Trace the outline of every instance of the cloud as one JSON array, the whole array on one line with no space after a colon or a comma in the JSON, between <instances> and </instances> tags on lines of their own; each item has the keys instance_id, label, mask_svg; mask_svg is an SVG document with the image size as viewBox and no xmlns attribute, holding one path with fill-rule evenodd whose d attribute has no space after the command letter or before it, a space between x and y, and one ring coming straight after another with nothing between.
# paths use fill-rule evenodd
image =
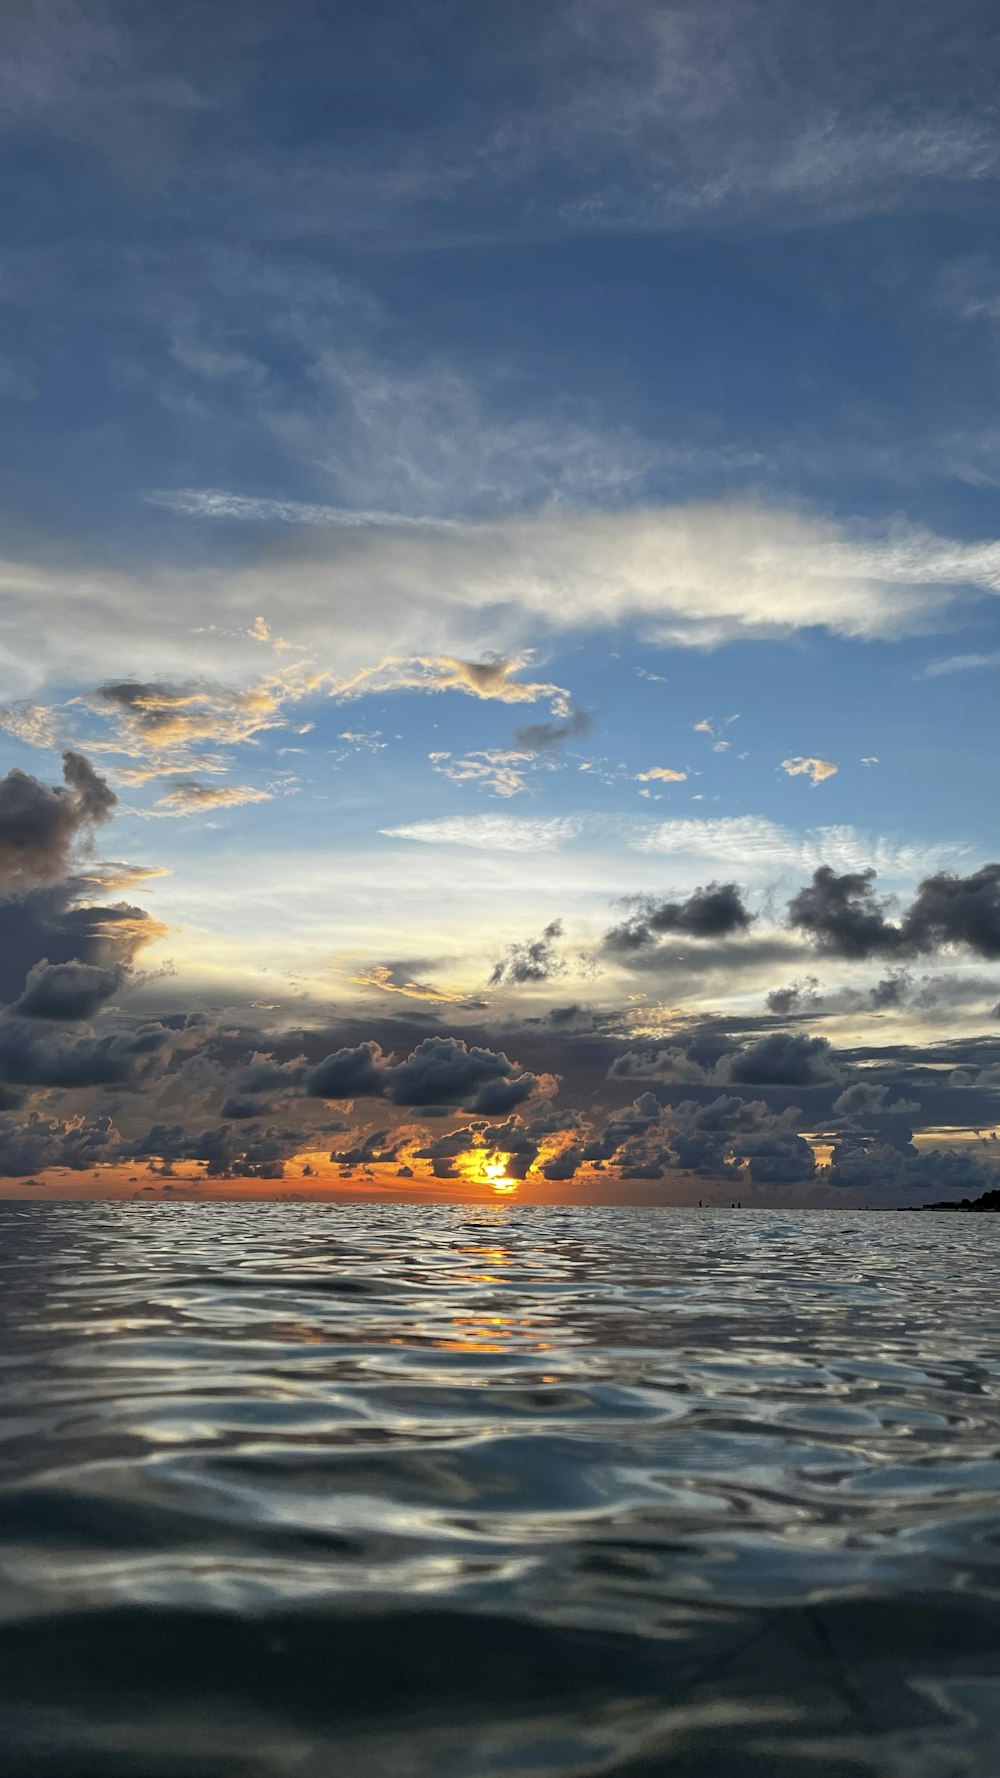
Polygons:
<instances>
[{"instance_id":1,"label":"cloud","mask_svg":"<svg viewBox=\"0 0 1000 1778\"><path fill-rule=\"evenodd\" d=\"M181 780L174 783L169 792L157 799L153 812L178 816L224 808L260 803L272 799L273 791L248 785L206 785L195 780Z\"/></svg>"},{"instance_id":2,"label":"cloud","mask_svg":"<svg viewBox=\"0 0 1000 1778\"><path fill-rule=\"evenodd\" d=\"M148 491L143 497L148 503L183 515L209 519L357 529L410 528L416 525L437 529L449 527L455 520L405 513L350 508L292 500L247 496L215 489L178 488Z\"/></svg>"},{"instance_id":3,"label":"cloud","mask_svg":"<svg viewBox=\"0 0 1000 1778\"><path fill-rule=\"evenodd\" d=\"M519 985L544 981L565 972L566 966L556 950L554 942L563 936L562 922L556 920L547 925L539 939L508 945L503 956L495 966L489 978L490 986Z\"/></svg>"},{"instance_id":4,"label":"cloud","mask_svg":"<svg viewBox=\"0 0 1000 1778\"><path fill-rule=\"evenodd\" d=\"M949 675L971 670L985 669L1000 666L1000 651L985 653L970 653L954 655L931 662L924 668L919 676L926 679Z\"/></svg>"},{"instance_id":5,"label":"cloud","mask_svg":"<svg viewBox=\"0 0 1000 1778\"><path fill-rule=\"evenodd\" d=\"M659 903L644 900L636 912L620 925L607 932L603 941L607 950L627 955L653 945L664 935L681 935L691 938L717 938L747 931L752 919L743 902L738 884L714 882L693 891L685 900Z\"/></svg>"},{"instance_id":6,"label":"cloud","mask_svg":"<svg viewBox=\"0 0 1000 1778\"><path fill-rule=\"evenodd\" d=\"M814 787L839 772L839 767L832 762L814 757L795 756L781 761L781 768L788 776L809 775Z\"/></svg>"},{"instance_id":7,"label":"cloud","mask_svg":"<svg viewBox=\"0 0 1000 1778\"><path fill-rule=\"evenodd\" d=\"M842 1072L835 1062L832 1047L826 1038L778 1031L771 1033L724 1058L716 1070L716 1078L751 1087L785 1086L800 1087L820 1086L842 1079Z\"/></svg>"},{"instance_id":8,"label":"cloud","mask_svg":"<svg viewBox=\"0 0 1000 1778\"><path fill-rule=\"evenodd\" d=\"M764 817L740 816L709 819L678 819L632 829L630 845L638 851L710 860L747 874L752 871L772 877L779 869L812 869L825 865L851 871L873 867L887 876L905 879L916 877L938 864L969 850L961 845L917 846L900 844L849 825L809 828L799 833Z\"/></svg>"},{"instance_id":9,"label":"cloud","mask_svg":"<svg viewBox=\"0 0 1000 1778\"><path fill-rule=\"evenodd\" d=\"M58 744L59 727L55 713L38 704L27 702L20 702L0 711L0 727L27 745L43 749L54 749Z\"/></svg>"},{"instance_id":10,"label":"cloud","mask_svg":"<svg viewBox=\"0 0 1000 1778\"><path fill-rule=\"evenodd\" d=\"M576 837L582 825L578 817L517 818L495 815L452 817L401 825L380 830L386 837L404 839L434 846L457 846L489 851L514 852L555 850L564 841Z\"/></svg>"},{"instance_id":11,"label":"cloud","mask_svg":"<svg viewBox=\"0 0 1000 1778\"><path fill-rule=\"evenodd\" d=\"M684 1042L630 1050L612 1060L608 1078L615 1080L644 1080L695 1085L722 1084L755 1088L814 1087L842 1082L844 1072L835 1060L832 1047L826 1038L783 1031L772 1031L744 1046L719 1038L707 1045L688 1039Z\"/></svg>"},{"instance_id":12,"label":"cloud","mask_svg":"<svg viewBox=\"0 0 1000 1778\"><path fill-rule=\"evenodd\" d=\"M88 1120L82 1116L64 1120L34 1112L22 1119L0 1114L0 1177L14 1177L36 1174L55 1166L83 1171L115 1157L121 1135L109 1117Z\"/></svg>"},{"instance_id":13,"label":"cloud","mask_svg":"<svg viewBox=\"0 0 1000 1778\"><path fill-rule=\"evenodd\" d=\"M8 1085L73 1089L96 1087L147 1085L165 1069L176 1037L173 1030L154 1020L125 1029L97 1035L68 1036L59 1032L49 1033L37 1020L9 1017L0 1020L0 1079Z\"/></svg>"},{"instance_id":14,"label":"cloud","mask_svg":"<svg viewBox=\"0 0 1000 1778\"><path fill-rule=\"evenodd\" d=\"M138 783L178 771L223 771L226 762L214 749L252 742L261 732L283 726L282 706L316 688L313 680L302 678L301 670L291 669L270 675L241 690L205 681L185 685L129 679L105 682L75 702L111 724L115 739L91 741L92 750L124 755L131 763L117 772L123 782ZM164 808L180 807L163 798Z\"/></svg>"},{"instance_id":15,"label":"cloud","mask_svg":"<svg viewBox=\"0 0 1000 1778\"><path fill-rule=\"evenodd\" d=\"M305 1091L310 1095L327 1099L383 1098L400 1107L432 1109L460 1107L487 1115L504 1114L545 1087L544 1079L522 1069L502 1052L474 1046L452 1037L429 1037L399 1063L384 1054L378 1044L371 1042L333 1052L307 1074Z\"/></svg>"},{"instance_id":16,"label":"cloud","mask_svg":"<svg viewBox=\"0 0 1000 1778\"><path fill-rule=\"evenodd\" d=\"M407 965L376 964L359 971L350 978L353 984L431 1004L450 1004L480 1008L483 1002L456 991L438 987L430 983L412 979Z\"/></svg>"},{"instance_id":17,"label":"cloud","mask_svg":"<svg viewBox=\"0 0 1000 1778\"><path fill-rule=\"evenodd\" d=\"M28 972L24 990L9 1010L15 1016L66 1022L89 1019L120 989L126 973L121 966L102 967L74 960L55 964L44 960L34 965Z\"/></svg>"},{"instance_id":18,"label":"cloud","mask_svg":"<svg viewBox=\"0 0 1000 1778\"><path fill-rule=\"evenodd\" d=\"M527 789L526 777L537 769L551 769L551 762L542 759L534 752L494 749L473 751L460 757L441 751L428 755L434 772L458 784L473 783L481 786L499 797L508 798L521 794Z\"/></svg>"},{"instance_id":19,"label":"cloud","mask_svg":"<svg viewBox=\"0 0 1000 1778\"><path fill-rule=\"evenodd\" d=\"M676 782L682 782L686 780L688 775L686 771L679 771L665 766L654 766L635 775L636 781L645 783L653 781Z\"/></svg>"},{"instance_id":20,"label":"cloud","mask_svg":"<svg viewBox=\"0 0 1000 1778\"><path fill-rule=\"evenodd\" d=\"M10 563L2 570L7 624L6 680L20 698L42 685L100 681L109 693L94 710L120 722L127 751L167 739L175 723L170 770L199 771L198 751L238 740L281 718L272 704L303 695L318 674L327 692L347 697L394 688L457 689L510 701L529 701L529 687L511 678L528 645L545 636L633 625L649 640L700 647L752 636L779 636L814 627L859 638L908 636L939 624L948 600L1000 589L1000 543L964 544L899 527L881 533L758 504L723 499L620 511L543 511L432 530L364 528L293 533L246 566L155 569L141 579L106 569ZM308 650L313 666L260 678L260 649L251 629L262 610L274 631ZM136 657L159 661L163 683L131 680ZM208 682L234 684L237 697L212 696ZM554 697L561 688L538 683L530 698ZM214 629L204 623L206 609L225 614ZM479 670L489 650L500 650L484 678ZM73 617L86 599L85 632ZM396 642L392 658L384 656L387 634Z\"/></svg>"},{"instance_id":21,"label":"cloud","mask_svg":"<svg viewBox=\"0 0 1000 1778\"><path fill-rule=\"evenodd\" d=\"M410 689L433 693L455 690L482 700L493 700L509 704L537 702L549 698L562 710L568 697L565 689L553 684L517 680L513 675L522 670L530 657L523 653L512 659L490 658L479 660L461 660L448 655L403 658L389 657L361 670L346 680L330 683L330 695L340 700ZM589 722L584 713L576 713L567 726L567 732L572 732L572 722L582 720Z\"/></svg>"},{"instance_id":22,"label":"cloud","mask_svg":"<svg viewBox=\"0 0 1000 1778\"><path fill-rule=\"evenodd\" d=\"M163 934L164 928L140 908L128 903L96 904L90 899L95 884L87 877L78 875L59 883L31 889L0 904L0 1001L13 1001L22 990L29 969L44 962L52 967L75 962L122 975L131 966L139 950Z\"/></svg>"},{"instance_id":23,"label":"cloud","mask_svg":"<svg viewBox=\"0 0 1000 1778\"><path fill-rule=\"evenodd\" d=\"M568 711L566 720L561 723L548 722L521 726L515 731L514 747L531 751L543 751L557 747L565 740L581 736L589 732L593 724L593 712L581 710Z\"/></svg>"},{"instance_id":24,"label":"cloud","mask_svg":"<svg viewBox=\"0 0 1000 1778\"><path fill-rule=\"evenodd\" d=\"M890 1116L914 1117L920 1113L921 1107L918 1101L902 1099L886 1104L891 1088L869 1082L859 1081L849 1086L834 1101L832 1109L834 1116L862 1122L875 1117Z\"/></svg>"},{"instance_id":25,"label":"cloud","mask_svg":"<svg viewBox=\"0 0 1000 1778\"><path fill-rule=\"evenodd\" d=\"M991 863L965 877L943 871L921 881L914 900L898 921L889 920L889 904L875 895L875 869L838 874L828 866L821 866L814 874L811 885L801 890L788 904L790 923L812 936L820 949L839 956L859 959L877 955L909 956L957 944L989 959L1000 959L1000 864Z\"/></svg>"},{"instance_id":26,"label":"cloud","mask_svg":"<svg viewBox=\"0 0 1000 1778\"><path fill-rule=\"evenodd\" d=\"M819 1005L818 980L815 976L808 976L802 980L794 982L785 987L770 991L765 999L769 1011L779 1017L786 1018L792 1014L815 1009Z\"/></svg>"},{"instance_id":27,"label":"cloud","mask_svg":"<svg viewBox=\"0 0 1000 1778\"><path fill-rule=\"evenodd\" d=\"M118 799L82 754L69 750L63 753L64 786L49 786L15 768L0 781L0 886L17 887L54 881L66 872L73 843L88 838L94 827L108 821Z\"/></svg>"}]
</instances>

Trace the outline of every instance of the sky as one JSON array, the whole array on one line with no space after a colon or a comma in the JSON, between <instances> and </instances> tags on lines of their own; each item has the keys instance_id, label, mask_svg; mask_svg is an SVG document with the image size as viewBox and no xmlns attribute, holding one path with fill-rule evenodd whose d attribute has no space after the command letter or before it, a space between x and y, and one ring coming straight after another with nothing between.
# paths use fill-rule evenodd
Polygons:
<instances>
[{"instance_id":1,"label":"sky","mask_svg":"<svg viewBox=\"0 0 1000 1778\"><path fill-rule=\"evenodd\" d=\"M10 0L0 19L0 406L0 1195L492 1201L900 1207L1000 1189L1000 887L996 795L1000 490L1000 18L987 0L583 0L319 4L319 0Z\"/></svg>"}]
</instances>

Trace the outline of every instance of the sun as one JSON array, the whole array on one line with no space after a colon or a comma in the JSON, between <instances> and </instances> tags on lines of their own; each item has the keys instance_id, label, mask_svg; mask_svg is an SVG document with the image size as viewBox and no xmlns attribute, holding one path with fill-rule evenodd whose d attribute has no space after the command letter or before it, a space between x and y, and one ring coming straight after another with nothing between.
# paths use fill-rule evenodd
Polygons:
<instances>
[{"instance_id":1,"label":"sun","mask_svg":"<svg viewBox=\"0 0 1000 1778\"><path fill-rule=\"evenodd\" d=\"M508 1194L516 1192L518 1185L518 1181L508 1178L506 1170L506 1157L496 1156L483 1163L482 1171L485 1180L497 1194Z\"/></svg>"}]
</instances>

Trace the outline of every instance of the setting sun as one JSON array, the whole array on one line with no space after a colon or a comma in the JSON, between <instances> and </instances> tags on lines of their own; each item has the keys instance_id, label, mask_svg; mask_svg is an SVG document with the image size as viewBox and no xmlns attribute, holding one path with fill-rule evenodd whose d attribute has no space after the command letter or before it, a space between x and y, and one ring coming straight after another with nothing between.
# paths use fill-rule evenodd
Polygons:
<instances>
[{"instance_id":1,"label":"setting sun","mask_svg":"<svg viewBox=\"0 0 1000 1778\"><path fill-rule=\"evenodd\" d=\"M469 1182L490 1187L492 1191L500 1195L512 1194L518 1190L519 1181L509 1176L507 1170L509 1155L499 1152L492 1152L473 1148L460 1157L458 1165L462 1174Z\"/></svg>"}]
</instances>

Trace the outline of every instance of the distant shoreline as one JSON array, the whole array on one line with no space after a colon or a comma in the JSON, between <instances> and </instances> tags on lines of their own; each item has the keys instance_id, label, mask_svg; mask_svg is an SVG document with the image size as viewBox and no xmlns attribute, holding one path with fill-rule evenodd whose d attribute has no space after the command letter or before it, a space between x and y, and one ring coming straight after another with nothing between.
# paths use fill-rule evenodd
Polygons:
<instances>
[{"instance_id":1,"label":"distant shoreline","mask_svg":"<svg viewBox=\"0 0 1000 1778\"><path fill-rule=\"evenodd\" d=\"M1000 1212L1000 1190L992 1190L975 1199L964 1198L958 1201L944 1201L918 1206L924 1210L962 1211L981 1212Z\"/></svg>"}]
</instances>

